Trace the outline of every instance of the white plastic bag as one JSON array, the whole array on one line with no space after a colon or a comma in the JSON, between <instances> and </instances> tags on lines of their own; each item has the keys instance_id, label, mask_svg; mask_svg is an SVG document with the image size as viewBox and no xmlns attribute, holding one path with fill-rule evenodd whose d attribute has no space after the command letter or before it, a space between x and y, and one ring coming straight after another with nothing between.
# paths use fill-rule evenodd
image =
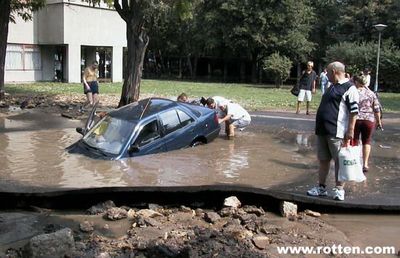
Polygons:
<instances>
[{"instance_id":1,"label":"white plastic bag","mask_svg":"<svg viewBox=\"0 0 400 258\"><path fill-rule=\"evenodd\" d=\"M350 181L361 182L367 179L362 171L362 168L360 156L360 146L342 146L338 154L339 164L338 181Z\"/></svg>"}]
</instances>

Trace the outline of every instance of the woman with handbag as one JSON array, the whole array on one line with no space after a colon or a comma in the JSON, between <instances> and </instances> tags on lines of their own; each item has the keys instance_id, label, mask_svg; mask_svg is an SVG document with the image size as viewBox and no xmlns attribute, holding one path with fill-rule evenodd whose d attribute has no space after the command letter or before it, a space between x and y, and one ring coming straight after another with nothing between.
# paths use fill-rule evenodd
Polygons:
<instances>
[{"instance_id":1,"label":"woman with handbag","mask_svg":"<svg viewBox=\"0 0 400 258\"><path fill-rule=\"evenodd\" d=\"M360 137L361 136L363 160L363 171L364 173L368 172L369 168L369 160L371 149L371 141L373 133L376 127L382 128L382 125L380 109L380 104L377 97L375 93L369 89L366 85L368 84L368 78L364 75L357 75L353 77L359 94L359 112L357 120L355 126L354 136L354 140L353 145L358 145Z\"/></svg>"}]
</instances>

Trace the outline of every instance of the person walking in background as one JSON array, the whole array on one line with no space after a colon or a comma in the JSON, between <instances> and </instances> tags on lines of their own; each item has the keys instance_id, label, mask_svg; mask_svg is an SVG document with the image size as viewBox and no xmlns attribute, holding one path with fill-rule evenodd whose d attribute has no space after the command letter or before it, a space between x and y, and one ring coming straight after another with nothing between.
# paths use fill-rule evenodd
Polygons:
<instances>
[{"instance_id":1,"label":"person walking in background","mask_svg":"<svg viewBox=\"0 0 400 258\"><path fill-rule=\"evenodd\" d=\"M86 68L85 69L83 75L83 82L84 94L86 95L87 99L86 104L85 102L84 106L88 105L92 106L98 101L97 96L99 93L98 80L97 82L98 76L97 77L98 71L98 62L94 61L91 65Z\"/></svg>"},{"instance_id":2,"label":"person walking in background","mask_svg":"<svg viewBox=\"0 0 400 258\"><path fill-rule=\"evenodd\" d=\"M345 196L344 183L338 180L338 172L339 168L338 155L340 149L343 144L349 144L350 140L354 138L354 131L357 115L359 110L358 106L359 96L357 89L345 76L345 66L339 62L333 62L327 66L327 76L332 84L327 92L323 95L317 112L315 132L317 136L317 155L319 162L319 185L314 187L306 193L311 196L327 196L326 183L327 176L329 172L331 159L335 161L335 172L336 186L333 190L334 192L333 199L343 201Z\"/></svg>"},{"instance_id":3,"label":"person walking in background","mask_svg":"<svg viewBox=\"0 0 400 258\"><path fill-rule=\"evenodd\" d=\"M363 74L365 78L365 87L369 88L370 84L371 78L370 72L368 68L366 68L363 70Z\"/></svg>"},{"instance_id":4,"label":"person walking in background","mask_svg":"<svg viewBox=\"0 0 400 258\"><path fill-rule=\"evenodd\" d=\"M296 114L300 114L300 104L304 101L304 97L306 100L306 114L308 115L310 114L309 109L309 105L312 99L312 93L315 93L315 91L317 75L313 69L313 65L314 65L312 61L308 61L307 64L307 69L303 72L301 77L299 81L299 85L300 91L298 96L297 103Z\"/></svg>"},{"instance_id":5,"label":"person walking in background","mask_svg":"<svg viewBox=\"0 0 400 258\"><path fill-rule=\"evenodd\" d=\"M376 95L376 94L367 87L368 80L367 76L363 75L357 75L353 77L359 94L359 114L356 122L354 134L354 138L353 145L357 146L359 143L360 134L361 136L362 147L363 161L363 171L364 173L368 172L369 168L369 160L371 149L371 141L374 130L377 127L382 128L382 124L380 110L380 104Z\"/></svg>"},{"instance_id":6,"label":"person walking in background","mask_svg":"<svg viewBox=\"0 0 400 258\"><path fill-rule=\"evenodd\" d=\"M319 77L319 84L322 94L324 94L326 89L328 88L330 83L328 78L327 75L327 70L328 69L324 68Z\"/></svg>"}]
</instances>

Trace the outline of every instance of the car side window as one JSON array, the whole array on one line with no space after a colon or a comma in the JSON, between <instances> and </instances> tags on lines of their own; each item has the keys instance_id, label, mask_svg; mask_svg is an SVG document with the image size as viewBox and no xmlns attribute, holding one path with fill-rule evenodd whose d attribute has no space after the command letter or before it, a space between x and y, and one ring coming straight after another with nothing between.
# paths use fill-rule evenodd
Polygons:
<instances>
[{"instance_id":1,"label":"car side window","mask_svg":"<svg viewBox=\"0 0 400 258\"><path fill-rule=\"evenodd\" d=\"M169 110L169 111L162 113L159 116L162 123L165 134L168 134L182 127L178 116L176 110Z\"/></svg>"},{"instance_id":2,"label":"car side window","mask_svg":"<svg viewBox=\"0 0 400 258\"><path fill-rule=\"evenodd\" d=\"M195 120L191 117L186 113L184 111L178 110L178 114L182 127L183 127L193 122Z\"/></svg>"},{"instance_id":3,"label":"car side window","mask_svg":"<svg viewBox=\"0 0 400 258\"><path fill-rule=\"evenodd\" d=\"M145 145L161 137L160 136L160 135L158 127L157 120L155 120L145 125L142 129L137 138L134 144L140 147Z\"/></svg>"}]
</instances>

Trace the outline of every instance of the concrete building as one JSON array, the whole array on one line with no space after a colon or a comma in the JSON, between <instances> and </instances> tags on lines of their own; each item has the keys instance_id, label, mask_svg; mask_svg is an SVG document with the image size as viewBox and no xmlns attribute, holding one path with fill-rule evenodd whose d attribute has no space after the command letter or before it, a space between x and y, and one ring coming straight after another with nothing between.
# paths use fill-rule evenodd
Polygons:
<instances>
[{"instance_id":1,"label":"concrete building","mask_svg":"<svg viewBox=\"0 0 400 258\"><path fill-rule=\"evenodd\" d=\"M73 83L81 82L82 72L84 68L95 60L99 62L99 78L106 81L121 82L123 70L123 50L126 45L126 24L116 11L105 6L93 7L79 0L47 0L46 6L34 14L31 21L26 22L18 17L16 23L10 23L7 44L7 49L5 71L5 82L60 81Z\"/></svg>"}]
</instances>

